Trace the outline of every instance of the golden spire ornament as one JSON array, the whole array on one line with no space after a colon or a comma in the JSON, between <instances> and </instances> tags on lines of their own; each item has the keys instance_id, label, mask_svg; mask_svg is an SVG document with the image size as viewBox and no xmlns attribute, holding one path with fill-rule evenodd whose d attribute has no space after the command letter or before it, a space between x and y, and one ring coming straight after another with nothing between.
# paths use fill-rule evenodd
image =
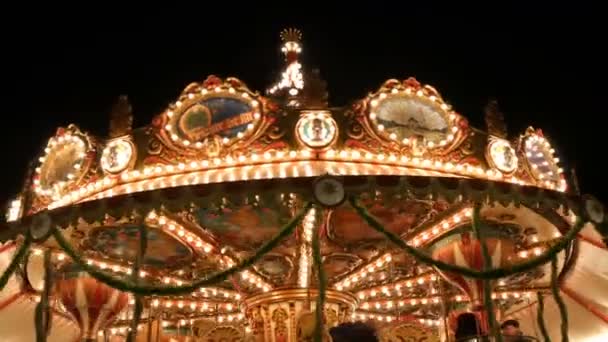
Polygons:
<instances>
[{"instance_id":1,"label":"golden spire ornament","mask_svg":"<svg viewBox=\"0 0 608 342\"><path fill-rule=\"evenodd\" d=\"M302 34L300 30L293 28L288 28L281 31L280 36L281 39L284 43L289 42L294 42L298 43L300 42L302 38Z\"/></svg>"}]
</instances>

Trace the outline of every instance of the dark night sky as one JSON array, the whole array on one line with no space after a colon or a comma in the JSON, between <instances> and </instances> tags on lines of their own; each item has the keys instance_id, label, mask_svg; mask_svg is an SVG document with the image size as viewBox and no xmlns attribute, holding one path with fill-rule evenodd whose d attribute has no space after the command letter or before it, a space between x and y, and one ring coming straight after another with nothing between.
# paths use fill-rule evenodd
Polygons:
<instances>
[{"instance_id":1,"label":"dark night sky","mask_svg":"<svg viewBox=\"0 0 608 342\"><path fill-rule=\"evenodd\" d=\"M511 135L517 135L529 125L541 128L553 143L566 168L576 167L583 191L608 201L608 190L598 160L605 153L606 109L600 89L605 59L599 57L604 25L593 17L594 10L513 8L507 9L479 8L480 13L423 8L403 9L374 2L363 8L350 8L357 15L333 10L321 16L316 8L310 13L287 17L264 10L236 14L168 8L166 15L127 15L117 10L96 19L86 16L28 18L28 26L2 26L5 57L3 82L5 86L4 131L0 137L5 157L1 199L6 200L20 188L27 163L59 126L74 123L95 134L106 135L109 107L118 95L127 93L133 103L137 127L146 124L182 91L189 82L202 80L209 74L239 77L253 89L264 91L282 65L278 47L278 32L285 26L298 26L304 31L304 65L318 67L328 83L332 105L342 105L364 96L389 78L417 77L419 81L433 85L453 107L478 127L483 127L482 108L490 96L497 97L505 114Z\"/></svg>"}]
</instances>

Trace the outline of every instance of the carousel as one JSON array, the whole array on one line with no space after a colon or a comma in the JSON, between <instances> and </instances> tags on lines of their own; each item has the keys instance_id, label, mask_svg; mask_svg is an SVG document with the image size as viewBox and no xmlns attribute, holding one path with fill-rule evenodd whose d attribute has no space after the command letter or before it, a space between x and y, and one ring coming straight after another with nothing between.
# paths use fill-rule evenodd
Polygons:
<instances>
[{"instance_id":1,"label":"carousel","mask_svg":"<svg viewBox=\"0 0 608 342\"><path fill-rule=\"evenodd\" d=\"M608 220L602 204L592 197L580 195L575 178L561 168L558 153L540 129L530 128L518 135L510 135L495 101L485 107L486 130L471 127L466 118L449 105L436 89L413 78L386 80L377 90L345 107L329 107L326 86L318 70L306 70L300 62L301 32L291 29L281 32L285 65L277 82L263 94L249 89L240 79L210 76L200 83L191 83L146 127L132 128L132 111L126 97L120 97L110 114L109 135L96 137L72 125L58 129L31 164L21 192L9 203L5 224L0 231L0 340L7 342L34 341L252 341L261 342L332 341L331 329L347 322L363 322L373 327L380 341L458 341L458 316L472 312L478 323L473 341L508 341L499 328L506 319L518 319L524 340L595 342L608 340Z\"/></svg>"}]
</instances>

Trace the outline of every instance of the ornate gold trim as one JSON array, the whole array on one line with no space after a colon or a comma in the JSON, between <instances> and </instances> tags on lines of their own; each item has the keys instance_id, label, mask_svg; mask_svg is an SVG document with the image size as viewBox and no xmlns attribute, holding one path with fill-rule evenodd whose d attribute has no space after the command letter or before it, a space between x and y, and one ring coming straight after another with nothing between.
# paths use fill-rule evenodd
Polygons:
<instances>
[{"instance_id":1,"label":"ornate gold trim","mask_svg":"<svg viewBox=\"0 0 608 342\"><path fill-rule=\"evenodd\" d=\"M280 289L265 293L263 293L246 298L244 302L247 307L254 307L260 305L266 305L274 303L281 303L296 300L306 301L312 298L316 298L319 293L318 289L311 289L291 288L289 289ZM359 300L353 295L347 292L340 292L328 288L326 291L326 302L333 302L348 305L354 310Z\"/></svg>"}]
</instances>

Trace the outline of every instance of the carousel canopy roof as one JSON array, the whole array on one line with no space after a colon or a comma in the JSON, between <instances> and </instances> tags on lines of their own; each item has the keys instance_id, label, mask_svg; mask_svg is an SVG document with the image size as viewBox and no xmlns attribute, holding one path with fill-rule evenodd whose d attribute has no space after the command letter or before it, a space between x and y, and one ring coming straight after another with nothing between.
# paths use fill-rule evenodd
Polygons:
<instances>
[{"instance_id":1,"label":"carousel canopy roof","mask_svg":"<svg viewBox=\"0 0 608 342\"><path fill-rule=\"evenodd\" d=\"M439 300L436 287L437 273L383 240L344 198L344 192L355 197L397 237L440 258L456 259L456 248L473 224L473 202L483 203L479 213L491 237L494 266L520 262L542 255L570 231L579 217L598 222L606 221L601 207L596 214L577 197L575 184L567 184L555 150L540 130L531 128L511 137L495 101L486 106L486 130L470 127L466 118L449 105L437 90L412 78L387 80L375 91L343 108L330 107L324 81L317 70L307 70L300 64L301 34L295 29L281 33L286 64L280 79L263 94L252 91L240 79L211 76L187 86L175 100L146 127L132 128L132 111L126 97L121 97L112 111L108 137L93 136L73 125L58 129L43 148L24 185L23 191L9 204L6 220L15 224L10 236L20 232L34 234L39 227L61 228L70 244L83 254L88 265L124 276L132 272L141 227L147 229L147 255L141 262L140 276L147 284L184 285L216 270L228 269L250 257L306 207L302 203L313 200L315 207L306 212L299 230L235 278L180 298L154 299L148 306L165 306L183 316L185 311L207 313L208 303L214 302L213 317L234 321L244 318L238 308L242 301L276 289L312 287L316 276L311 268L311 237L316 226L323 227L321 252L329 286L344 303L358 307L354 317L390 322L399 318L394 308L429 319L423 323L433 328ZM570 329L573 340L592 342L608 333L608 307L601 297L608 275L598 271L597 262L606 252L601 237L590 224L581 231L579 240L559 254L561 289L571 314ZM12 277L0 299L0 322L19 311L24 327L33 323L34 307L41 285L41 252L48 248L59 263L66 258L56 237L35 248L20 275ZM547 292L550 275L548 264L500 282L494 296L510 315L524 322L535 308L532 292ZM69 320L55 319L50 340L75 334L74 325ZM15 341L30 340L34 330L5 328ZM1 249L2 271L9 264L15 249L10 242ZM469 291L467 300L453 289L442 300L453 302L473 300L475 290ZM546 303L547 323L560 313L549 298ZM548 324L554 339L560 334L559 324ZM535 324L523 326L529 332L536 328Z\"/></svg>"},{"instance_id":2,"label":"carousel canopy roof","mask_svg":"<svg viewBox=\"0 0 608 342\"><path fill-rule=\"evenodd\" d=\"M556 153L541 130L530 128L520 135L508 136L502 115L494 101L486 109L487 131L471 128L466 118L449 105L434 87L419 83L415 78L386 80L376 91L344 108L328 108L326 87L317 70L306 71L297 59L301 50L300 33L296 30L285 30L282 35L286 66L279 81L262 94L251 90L239 79L210 76L203 81L189 84L175 100L147 126L133 129L131 108L126 97L121 97L111 113L110 129L108 137L97 137L82 131L75 125L58 129L41 151L29 175L23 193L9 204L8 220L12 221L24 214L130 193L188 185L325 175L402 175L448 177L483 180L562 191L568 187Z\"/></svg>"}]
</instances>

